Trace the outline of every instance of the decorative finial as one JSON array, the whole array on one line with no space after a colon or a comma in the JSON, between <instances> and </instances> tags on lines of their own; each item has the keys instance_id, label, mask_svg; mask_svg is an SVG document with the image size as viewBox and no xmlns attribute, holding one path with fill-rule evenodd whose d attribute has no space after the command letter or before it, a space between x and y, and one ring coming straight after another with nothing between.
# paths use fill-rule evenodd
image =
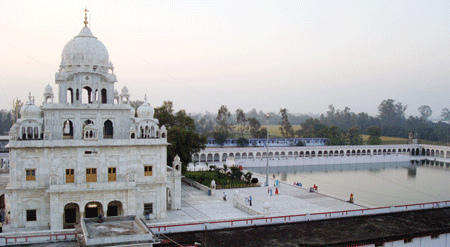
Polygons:
<instances>
[{"instance_id":1,"label":"decorative finial","mask_svg":"<svg viewBox=\"0 0 450 247\"><path fill-rule=\"evenodd\" d=\"M145 97L144 100L147 101L147 97L145 93Z\"/></svg>"},{"instance_id":2,"label":"decorative finial","mask_svg":"<svg viewBox=\"0 0 450 247\"><path fill-rule=\"evenodd\" d=\"M31 102L32 95L31 97L31 92L29 92L29 98L28 96L29 100L30 105L32 101Z\"/></svg>"},{"instance_id":3,"label":"decorative finial","mask_svg":"<svg viewBox=\"0 0 450 247\"><path fill-rule=\"evenodd\" d=\"M86 5L84 12L85 10L85 22L84 20L85 27L87 27L88 21L87 22L88 17L87 19L87 13L89 10L88 11L87 7Z\"/></svg>"},{"instance_id":4,"label":"decorative finial","mask_svg":"<svg viewBox=\"0 0 450 247\"><path fill-rule=\"evenodd\" d=\"M33 105L35 103L35 99L33 95L33 101L32 99Z\"/></svg>"}]
</instances>

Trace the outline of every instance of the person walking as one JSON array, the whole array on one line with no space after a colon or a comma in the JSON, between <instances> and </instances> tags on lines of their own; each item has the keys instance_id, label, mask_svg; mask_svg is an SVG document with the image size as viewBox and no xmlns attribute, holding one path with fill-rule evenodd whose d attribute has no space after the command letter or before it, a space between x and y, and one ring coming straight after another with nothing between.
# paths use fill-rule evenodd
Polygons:
<instances>
[{"instance_id":1,"label":"person walking","mask_svg":"<svg viewBox=\"0 0 450 247\"><path fill-rule=\"evenodd\" d=\"M223 200L226 201L227 201L226 196L226 192L223 192Z\"/></svg>"},{"instance_id":2,"label":"person walking","mask_svg":"<svg viewBox=\"0 0 450 247\"><path fill-rule=\"evenodd\" d=\"M275 195L278 195L278 188L276 188L275 191Z\"/></svg>"},{"instance_id":3,"label":"person walking","mask_svg":"<svg viewBox=\"0 0 450 247\"><path fill-rule=\"evenodd\" d=\"M270 189L270 196L272 196L272 189Z\"/></svg>"},{"instance_id":4,"label":"person walking","mask_svg":"<svg viewBox=\"0 0 450 247\"><path fill-rule=\"evenodd\" d=\"M249 199L249 205L252 206L252 196L250 196Z\"/></svg>"}]
</instances>

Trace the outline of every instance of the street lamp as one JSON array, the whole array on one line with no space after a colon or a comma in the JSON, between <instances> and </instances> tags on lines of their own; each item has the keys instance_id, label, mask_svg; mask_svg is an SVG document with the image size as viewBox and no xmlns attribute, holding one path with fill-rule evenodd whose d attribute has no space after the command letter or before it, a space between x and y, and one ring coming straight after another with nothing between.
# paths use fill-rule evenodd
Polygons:
<instances>
[{"instance_id":1,"label":"street lamp","mask_svg":"<svg viewBox=\"0 0 450 247\"><path fill-rule=\"evenodd\" d=\"M267 140L266 145L267 149L266 156L266 179L265 186L269 186L268 179L268 171L269 155L269 117L270 119L269 113L266 114L267 124Z\"/></svg>"}]
</instances>

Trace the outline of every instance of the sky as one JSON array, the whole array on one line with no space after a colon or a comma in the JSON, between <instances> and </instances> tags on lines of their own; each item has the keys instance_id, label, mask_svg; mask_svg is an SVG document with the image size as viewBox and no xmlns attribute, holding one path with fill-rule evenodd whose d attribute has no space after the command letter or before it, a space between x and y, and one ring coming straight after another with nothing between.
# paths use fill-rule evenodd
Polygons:
<instances>
[{"instance_id":1,"label":"sky","mask_svg":"<svg viewBox=\"0 0 450 247\"><path fill-rule=\"evenodd\" d=\"M443 108L450 108L449 95L450 69L450 1L435 0L431 1L299 1L230 0L214 1L44 1L1 0L0 5L0 109L10 109L15 98L25 102L30 91L39 105L43 100L44 87L50 83L55 94L59 91L54 78L61 61L61 52L65 44L78 34L84 25L84 7L88 8L90 30L107 48L118 79L115 87L119 92L125 84L131 95L131 100L143 100L146 94L150 104L156 108L166 100L173 101L175 110L183 109L192 113L216 112L221 105L226 105L232 113L239 107L246 112L254 108L266 112L279 112L280 108L287 108L290 113L325 113L331 103L337 109L344 109L347 105L354 113L366 112L373 116L378 114L377 107L384 99L393 99L409 106L405 114L417 116L420 105L429 105L433 111L432 118L439 118Z\"/></svg>"}]
</instances>

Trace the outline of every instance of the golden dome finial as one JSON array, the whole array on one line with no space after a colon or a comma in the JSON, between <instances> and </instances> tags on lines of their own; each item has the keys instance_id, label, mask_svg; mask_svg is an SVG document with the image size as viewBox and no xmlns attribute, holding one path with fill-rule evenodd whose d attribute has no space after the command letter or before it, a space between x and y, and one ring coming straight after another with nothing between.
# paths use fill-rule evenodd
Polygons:
<instances>
[{"instance_id":1,"label":"golden dome finial","mask_svg":"<svg viewBox=\"0 0 450 247\"><path fill-rule=\"evenodd\" d=\"M87 22L88 17L87 19L87 13L89 10L88 11L87 7L86 5L84 12L85 10L85 22L84 20L85 27L87 27L88 21Z\"/></svg>"}]
</instances>

